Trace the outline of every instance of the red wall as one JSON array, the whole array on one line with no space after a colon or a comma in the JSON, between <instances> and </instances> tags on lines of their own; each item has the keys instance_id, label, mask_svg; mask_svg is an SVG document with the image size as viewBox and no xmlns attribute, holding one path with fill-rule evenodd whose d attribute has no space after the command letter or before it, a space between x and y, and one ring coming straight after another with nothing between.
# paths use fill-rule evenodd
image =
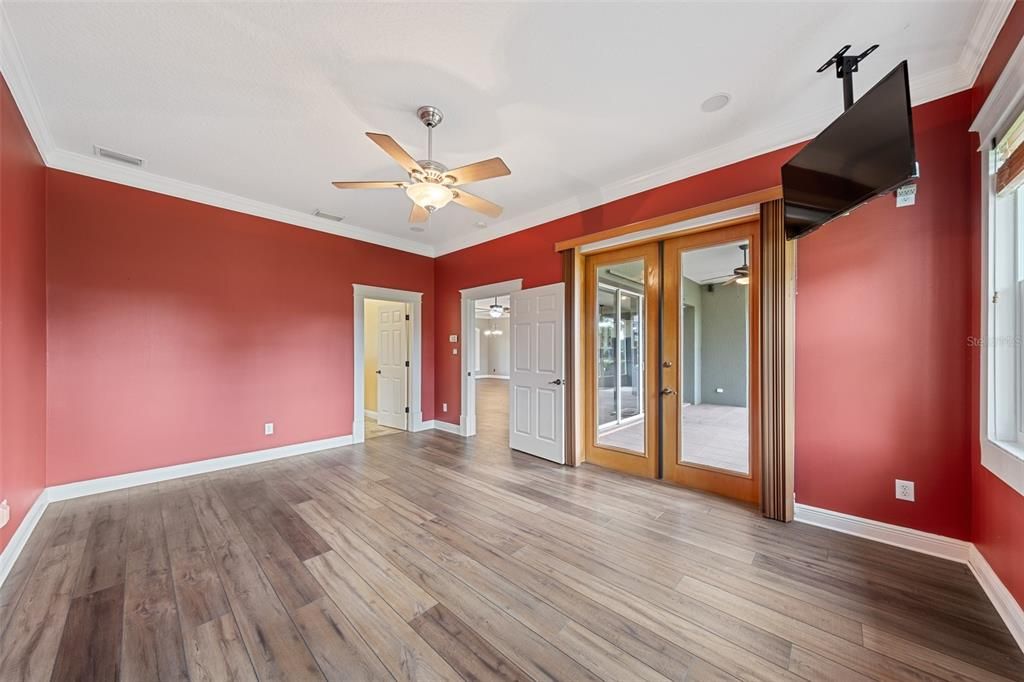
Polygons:
<instances>
[{"instance_id":1,"label":"red wall","mask_svg":"<svg viewBox=\"0 0 1024 682\"><path fill-rule=\"evenodd\" d=\"M981 465L979 433L980 375L980 357L976 350L971 357L971 387L970 418L972 477L972 521L971 538L1017 601L1024 606L1024 497L1011 488ZM1024 3L1018 0L1006 21L982 68L972 93L972 114L977 112L997 80L1011 54L1024 36ZM975 152L981 143L976 136L972 136L971 175L972 263L971 318L973 323L972 336L980 337L980 213L980 156Z\"/></svg>"},{"instance_id":2,"label":"red wall","mask_svg":"<svg viewBox=\"0 0 1024 682\"><path fill-rule=\"evenodd\" d=\"M970 160L970 92L963 92L913 109L916 147L921 170L915 206L897 209L892 196L881 197L799 241L796 345L796 485L798 502L962 539L969 538L970 440L968 413L974 408L969 399L971 356L967 341L972 329L971 231L969 218ZM900 501L894 498L894 479L915 481L916 503Z\"/></svg>"},{"instance_id":3,"label":"red wall","mask_svg":"<svg viewBox=\"0 0 1024 682\"><path fill-rule=\"evenodd\" d=\"M11 520L0 532L0 551L4 548L45 485L46 318L45 279L45 205L46 183L45 167L5 83L0 76L0 499L6 498L11 506Z\"/></svg>"},{"instance_id":4,"label":"red wall","mask_svg":"<svg viewBox=\"0 0 1024 682\"><path fill-rule=\"evenodd\" d=\"M452 354L448 336L461 334L460 290L511 279L523 278L523 287L528 288L562 281L562 259L554 250L554 244L558 241L654 217L777 185L780 181L779 168L801 145L790 147L726 166L481 244L441 256L435 261L436 319L436 362L435 366L437 418L455 424L459 423L461 392L461 358ZM441 413L442 403L448 403L448 413Z\"/></svg>"},{"instance_id":5,"label":"red wall","mask_svg":"<svg viewBox=\"0 0 1024 682\"><path fill-rule=\"evenodd\" d=\"M799 502L962 538L968 537L970 480L969 435L966 415L970 379L966 340L970 330L970 231L968 222L969 92L915 108L915 130L922 169L917 206L897 210L891 197L880 199L800 242L797 348L796 481ZM450 410L437 418L458 423L461 367L446 336L459 333L459 289L519 277L527 288L561 280L560 260L553 250L553 242L779 184L779 167L799 149L795 146L734 164L439 258L436 265L437 319L436 405L447 402ZM896 503L893 482L898 477L916 481L917 503Z\"/></svg>"},{"instance_id":6,"label":"red wall","mask_svg":"<svg viewBox=\"0 0 1024 682\"><path fill-rule=\"evenodd\" d=\"M49 349L46 479L50 485L140 470L351 433L353 363L352 332L353 282L423 292L425 309L433 307L433 264L432 259L51 169L47 180L47 266ZM423 419L433 418L433 377L428 365L423 375ZM433 354L433 325L429 315L424 322L424 355ZM263 436L263 423L275 422L275 435Z\"/></svg>"}]
</instances>

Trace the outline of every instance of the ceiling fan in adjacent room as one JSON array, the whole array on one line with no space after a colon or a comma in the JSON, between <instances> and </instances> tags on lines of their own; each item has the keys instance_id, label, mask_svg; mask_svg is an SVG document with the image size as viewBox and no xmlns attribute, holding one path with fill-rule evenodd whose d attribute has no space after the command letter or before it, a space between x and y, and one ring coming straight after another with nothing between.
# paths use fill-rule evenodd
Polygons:
<instances>
[{"instance_id":1,"label":"ceiling fan in adjacent room","mask_svg":"<svg viewBox=\"0 0 1024 682\"><path fill-rule=\"evenodd\" d=\"M494 218L500 216L503 210L501 206L461 189L462 185L511 174L510 170L501 158L497 157L452 169L432 159L432 130L441 123L443 116L441 110L431 106L422 106L417 111L417 115L428 130L427 159L417 161L392 138L384 134L367 132L366 135L398 163L409 174L409 180L350 182L337 181L331 184L340 189L403 189L414 204L408 221L414 223L426 221L431 213L452 202Z\"/></svg>"},{"instance_id":2,"label":"ceiling fan in adjacent room","mask_svg":"<svg viewBox=\"0 0 1024 682\"><path fill-rule=\"evenodd\" d=\"M745 285L749 284L749 267L747 259L749 244L742 244L737 247L743 252L743 264L733 269L732 274L724 277L720 277L703 283L711 285L729 285L734 284Z\"/></svg>"}]
</instances>

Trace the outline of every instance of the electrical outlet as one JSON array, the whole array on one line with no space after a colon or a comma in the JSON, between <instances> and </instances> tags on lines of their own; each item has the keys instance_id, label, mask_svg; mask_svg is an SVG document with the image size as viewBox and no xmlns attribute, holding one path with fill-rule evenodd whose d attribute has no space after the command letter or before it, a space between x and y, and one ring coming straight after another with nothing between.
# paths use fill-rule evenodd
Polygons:
<instances>
[{"instance_id":1,"label":"electrical outlet","mask_svg":"<svg viewBox=\"0 0 1024 682\"><path fill-rule=\"evenodd\" d=\"M720 394L724 393L724 388L719 387L715 389L716 394L717 393Z\"/></svg>"},{"instance_id":2,"label":"electrical outlet","mask_svg":"<svg viewBox=\"0 0 1024 682\"><path fill-rule=\"evenodd\" d=\"M895 495L897 499L915 502L915 485L913 481L906 481L897 479L895 482Z\"/></svg>"},{"instance_id":3,"label":"electrical outlet","mask_svg":"<svg viewBox=\"0 0 1024 682\"><path fill-rule=\"evenodd\" d=\"M458 355L458 348L456 347L454 348L452 348L452 355Z\"/></svg>"},{"instance_id":4,"label":"electrical outlet","mask_svg":"<svg viewBox=\"0 0 1024 682\"><path fill-rule=\"evenodd\" d=\"M0 501L0 528L4 527L9 521L10 517L10 508L7 499Z\"/></svg>"},{"instance_id":5,"label":"electrical outlet","mask_svg":"<svg viewBox=\"0 0 1024 682\"><path fill-rule=\"evenodd\" d=\"M265 435L274 435L274 423L265 423L264 427L264 431Z\"/></svg>"},{"instance_id":6,"label":"electrical outlet","mask_svg":"<svg viewBox=\"0 0 1024 682\"><path fill-rule=\"evenodd\" d=\"M442 406L442 411L446 413L448 410L448 408L447 403L443 403Z\"/></svg>"}]
</instances>

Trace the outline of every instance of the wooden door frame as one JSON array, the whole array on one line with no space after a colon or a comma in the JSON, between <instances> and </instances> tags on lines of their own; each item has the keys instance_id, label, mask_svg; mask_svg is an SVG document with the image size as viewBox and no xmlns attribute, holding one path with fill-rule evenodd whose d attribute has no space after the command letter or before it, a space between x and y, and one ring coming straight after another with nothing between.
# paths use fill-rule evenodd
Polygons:
<instances>
[{"instance_id":1,"label":"wooden door frame","mask_svg":"<svg viewBox=\"0 0 1024 682\"><path fill-rule=\"evenodd\" d=\"M657 243L626 247L587 256L585 263L585 302L582 319L585 341L583 357L584 392L584 430L583 439L586 461L635 475L656 478L660 473L658 429L658 381L648 381L649 377L657 376L650 371L659 363L660 288L660 255ZM644 321L645 347L644 398L645 420L645 453L639 453L597 443L596 407L598 398L595 372L596 334L586 332L592 329L596 313L597 269L602 265L639 259L644 258L645 302Z\"/></svg>"},{"instance_id":2,"label":"wooden door frame","mask_svg":"<svg viewBox=\"0 0 1024 682\"><path fill-rule=\"evenodd\" d=\"M747 389L749 473L740 474L698 464L682 462L679 438L682 385L675 386L675 395L662 396L662 418L663 479L757 505L761 498L761 393L762 383L761 304L760 223L756 218L743 223L679 236L665 242L662 274L664 290L662 360L674 362L671 368L662 367L662 384L679 384L680 331L681 267L668 267L670 259L675 262L685 251L746 240L749 244L748 325L749 330L747 368L749 380Z\"/></svg>"},{"instance_id":3,"label":"wooden door frame","mask_svg":"<svg viewBox=\"0 0 1024 682\"><path fill-rule=\"evenodd\" d=\"M652 228L662 230L656 238L663 239L716 227L748 209L755 220L760 215L762 278L762 378L771 377L762 385L762 480L761 511L766 517L787 522L793 520L794 508L795 318L796 244L785 240L781 187L770 188L602 231L557 243L554 250L563 253L563 275L575 325L566 329L567 363L575 378L584 376L585 331L583 320L585 267L585 247L613 238L635 236L638 241L653 237ZM586 460L586 433L582 406L586 403L583 380L570 383L572 413L567 415L567 424L572 423L573 435L568 440L567 464L578 465ZM680 229L673 231L671 227L678 224Z\"/></svg>"}]
</instances>

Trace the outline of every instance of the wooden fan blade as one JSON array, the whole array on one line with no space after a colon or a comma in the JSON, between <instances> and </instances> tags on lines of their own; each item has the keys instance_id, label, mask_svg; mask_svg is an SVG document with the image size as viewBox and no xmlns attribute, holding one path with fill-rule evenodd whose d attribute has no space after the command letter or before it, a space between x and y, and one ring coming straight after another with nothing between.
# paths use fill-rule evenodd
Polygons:
<instances>
[{"instance_id":1,"label":"wooden fan blade","mask_svg":"<svg viewBox=\"0 0 1024 682\"><path fill-rule=\"evenodd\" d=\"M409 218L409 223L418 223L428 221L429 213L426 209L414 203Z\"/></svg>"},{"instance_id":2,"label":"wooden fan blade","mask_svg":"<svg viewBox=\"0 0 1024 682\"><path fill-rule=\"evenodd\" d=\"M409 173L416 172L422 173L423 169L413 157L406 152L394 139L385 134L367 132L366 135L399 164L404 169Z\"/></svg>"},{"instance_id":3,"label":"wooden fan blade","mask_svg":"<svg viewBox=\"0 0 1024 682\"><path fill-rule=\"evenodd\" d=\"M402 189L405 185L404 181L363 181L345 182L339 181L331 183L338 189Z\"/></svg>"},{"instance_id":4,"label":"wooden fan blade","mask_svg":"<svg viewBox=\"0 0 1024 682\"><path fill-rule=\"evenodd\" d=\"M468 183L475 182L491 178L509 175L511 171L501 158L496 157L487 160L471 164L447 171L445 175L455 178L452 187Z\"/></svg>"},{"instance_id":5,"label":"wooden fan blade","mask_svg":"<svg viewBox=\"0 0 1024 682\"><path fill-rule=\"evenodd\" d=\"M489 201L460 190L455 192L455 195L452 200L456 203L470 209L484 214L490 217L495 218L499 217L503 211L502 207Z\"/></svg>"}]
</instances>

